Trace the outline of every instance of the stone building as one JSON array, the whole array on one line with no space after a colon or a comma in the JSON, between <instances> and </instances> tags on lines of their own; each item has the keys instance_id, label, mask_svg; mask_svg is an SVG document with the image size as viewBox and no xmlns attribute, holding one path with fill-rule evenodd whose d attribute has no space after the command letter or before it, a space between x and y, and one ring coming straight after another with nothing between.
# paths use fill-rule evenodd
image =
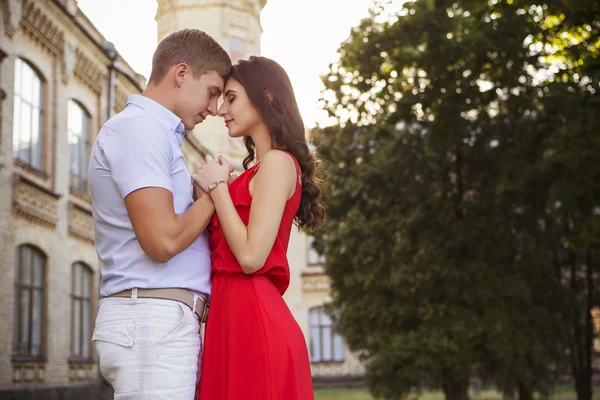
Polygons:
<instances>
[{"instance_id":1,"label":"stone building","mask_svg":"<svg viewBox=\"0 0 600 400\"><path fill-rule=\"evenodd\" d=\"M93 243L93 226L86 178L89 153L98 130L108 117L124 108L128 94L141 92L146 84L145 79L134 71L80 10L75 0L0 0L0 219L2 226L0 232L0 398L42 398L60 393L75 398L88 398L99 386L100 378L90 339L98 297L99 276L97 258ZM197 141L192 138L185 142L184 150L191 168L203 159L205 153Z\"/></svg>"}]
</instances>

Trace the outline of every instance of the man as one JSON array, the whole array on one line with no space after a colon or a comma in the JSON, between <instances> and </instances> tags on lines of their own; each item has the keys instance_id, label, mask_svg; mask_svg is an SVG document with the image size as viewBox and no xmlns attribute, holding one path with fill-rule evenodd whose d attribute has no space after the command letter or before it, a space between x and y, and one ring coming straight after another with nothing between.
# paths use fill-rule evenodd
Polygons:
<instances>
[{"instance_id":1,"label":"man","mask_svg":"<svg viewBox=\"0 0 600 400\"><path fill-rule=\"evenodd\" d=\"M210 289L210 256L207 240L203 232L214 212L212 200L200 190L198 199L194 203L191 180L181 150L185 132L191 130L209 115L217 115L217 102L231 67L231 61L225 50L206 34L198 30L183 30L172 34L160 42L153 57L151 78L143 94L129 96L126 108L103 125L92 150L88 172L92 199L96 245L102 277L100 287L101 297L93 336L103 376L111 384L118 399L193 399L199 374L202 344L199 333L200 324L205 317Z\"/></svg>"}]
</instances>

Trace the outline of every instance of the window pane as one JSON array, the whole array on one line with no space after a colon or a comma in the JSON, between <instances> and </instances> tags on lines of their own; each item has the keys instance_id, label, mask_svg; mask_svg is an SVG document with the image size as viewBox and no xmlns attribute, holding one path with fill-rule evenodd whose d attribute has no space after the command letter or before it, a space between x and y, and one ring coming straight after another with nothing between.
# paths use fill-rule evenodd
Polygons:
<instances>
[{"instance_id":1,"label":"window pane","mask_svg":"<svg viewBox=\"0 0 600 400\"><path fill-rule=\"evenodd\" d=\"M310 346L311 362L317 362L321 361L321 356L320 358L321 350L321 341L320 332L319 328L314 327L310 329Z\"/></svg>"},{"instance_id":2,"label":"window pane","mask_svg":"<svg viewBox=\"0 0 600 400\"><path fill-rule=\"evenodd\" d=\"M307 236L307 264L311 265L314 264L323 264L325 261L325 257L319 254L313 247L313 246L315 239L313 236Z\"/></svg>"},{"instance_id":3,"label":"window pane","mask_svg":"<svg viewBox=\"0 0 600 400\"><path fill-rule=\"evenodd\" d=\"M37 288L43 288L44 265L45 261L44 256L38 253L34 253L33 258L33 283Z\"/></svg>"},{"instance_id":4,"label":"window pane","mask_svg":"<svg viewBox=\"0 0 600 400\"><path fill-rule=\"evenodd\" d=\"M83 123L79 149L80 153L79 158L80 162L79 166L80 174L80 180L78 188L84 193L87 189L87 184L86 173L88 164L89 152L89 118L87 114L83 114Z\"/></svg>"},{"instance_id":5,"label":"window pane","mask_svg":"<svg viewBox=\"0 0 600 400\"><path fill-rule=\"evenodd\" d=\"M89 120L87 113L84 110L77 102L70 99L68 111L68 139L70 150L70 156L71 186L75 187L84 192L87 188L85 184L85 172L87 169L87 163L88 151L87 140Z\"/></svg>"},{"instance_id":6,"label":"window pane","mask_svg":"<svg viewBox=\"0 0 600 400\"><path fill-rule=\"evenodd\" d=\"M83 297L88 298L90 297L91 289L90 291L91 279L91 274L88 268L82 266L83 282L83 291L82 293Z\"/></svg>"},{"instance_id":7,"label":"window pane","mask_svg":"<svg viewBox=\"0 0 600 400\"><path fill-rule=\"evenodd\" d=\"M91 338L90 331L90 304L89 300L82 301L82 312L82 348L81 357L89 357L89 350Z\"/></svg>"},{"instance_id":8,"label":"window pane","mask_svg":"<svg viewBox=\"0 0 600 400\"><path fill-rule=\"evenodd\" d=\"M77 296L81 296L81 267L79 263L75 263L73 267L73 294Z\"/></svg>"},{"instance_id":9,"label":"window pane","mask_svg":"<svg viewBox=\"0 0 600 400\"><path fill-rule=\"evenodd\" d=\"M42 104L42 90L40 78L36 76L33 80L32 83L32 105L36 108L41 108Z\"/></svg>"},{"instance_id":10,"label":"window pane","mask_svg":"<svg viewBox=\"0 0 600 400\"><path fill-rule=\"evenodd\" d=\"M19 144L20 152L18 156L21 160L29 163L30 161L31 132L31 115L32 111L30 105L22 101L21 108L20 120L21 130L19 135L20 141L20 146Z\"/></svg>"},{"instance_id":11,"label":"window pane","mask_svg":"<svg viewBox=\"0 0 600 400\"><path fill-rule=\"evenodd\" d=\"M42 169L42 136L41 115L41 111L37 108L32 109L31 126L31 132L32 160L31 162L32 166L38 169Z\"/></svg>"},{"instance_id":12,"label":"window pane","mask_svg":"<svg viewBox=\"0 0 600 400\"><path fill-rule=\"evenodd\" d=\"M19 277L18 282L23 284L30 285L31 283L32 261L32 252L30 246L21 246L18 251L17 267L19 270Z\"/></svg>"},{"instance_id":13,"label":"window pane","mask_svg":"<svg viewBox=\"0 0 600 400\"><path fill-rule=\"evenodd\" d=\"M326 313L323 311L321 314L321 324L324 326L331 326L332 324L332 322L330 316Z\"/></svg>"},{"instance_id":14,"label":"window pane","mask_svg":"<svg viewBox=\"0 0 600 400\"><path fill-rule=\"evenodd\" d=\"M20 313L21 323L20 333L18 354L29 354L29 337L30 327L29 323L30 319L30 290L22 288L20 293L21 295Z\"/></svg>"},{"instance_id":15,"label":"window pane","mask_svg":"<svg viewBox=\"0 0 600 400\"><path fill-rule=\"evenodd\" d=\"M14 98L13 126L13 157L19 157L19 152L21 144L21 129L22 131L21 122L21 100L19 96L15 95Z\"/></svg>"},{"instance_id":16,"label":"window pane","mask_svg":"<svg viewBox=\"0 0 600 400\"><path fill-rule=\"evenodd\" d=\"M43 89L41 80L37 73L25 62L17 58L15 66L15 88L13 122L13 156L38 169L42 169L43 141L42 116L43 100L42 93Z\"/></svg>"},{"instance_id":17,"label":"window pane","mask_svg":"<svg viewBox=\"0 0 600 400\"><path fill-rule=\"evenodd\" d=\"M318 308L314 308L314 309L309 310L309 322L310 326L318 326L319 324L319 310Z\"/></svg>"},{"instance_id":18,"label":"window pane","mask_svg":"<svg viewBox=\"0 0 600 400\"><path fill-rule=\"evenodd\" d=\"M25 63L23 63L22 73L21 90L20 94L24 101L29 102L27 103L32 104L33 80L35 75L33 71L29 65Z\"/></svg>"},{"instance_id":19,"label":"window pane","mask_svg":"<svg viewBox=\"0 0 600 400\"><path fill-rule=\"evenodd\" d=\"M334 361L340 362L344 360L344 344L342 336L336 333L335 335L334 333Z\"/></svg>"},{"instance_id":20,"label":"window pane","mask_svg":"<svg viewBox=\"0 0 600 400\"><path fill-rule=\"evenodd\" d=\"M73 303L73 355L80 355L81 337L81 304L78 300L74 300Z\"/></svg>"},{"instance_id":21,"label":"window pane","mask_svg":"<svg viewBox=\"0 0 600 400\"><path fill-rule=\"evenodd\" d=\"M332 329L329 327L322 327L322 355L324 361L330 361L333 359L332 338Z\"/></svg>"},{"instance_id":22,"label":"window pane","mask_svg":"<svg viewBox=\"0 0 600 400\"><path fill-rule=\"evenodd\" d=\"M20 332L20 326L21 326L19 318L21 316L20 303L20 290L18 287L15 292L15 295L13 311L13 354L19 354Z\"/></svg>"},{"instance_id":23,"label":"window pane","mask_svg":"<svg viewBox=\"0 0 600 400\"><path fill-rule=\"evenodd\" d=\"M43 316L43 292L40 290L34 290L33 294L32 335L32 348L31 355L37 356L41 355L42 332Z\"/></svg>"},{"instance_id":24,"label":"window pane","mask_svg":"<svg viewBox=\"0 0 600 400\"><path fill-rule=\"evenodd\" d=\"M70 135L69 144L71 161L70 170L72 178L71 186L78 187L78 179L80 174L79 167L80 163L79 156L79 144L78 139L75 135Z\"/></svg>"}]
</instances>

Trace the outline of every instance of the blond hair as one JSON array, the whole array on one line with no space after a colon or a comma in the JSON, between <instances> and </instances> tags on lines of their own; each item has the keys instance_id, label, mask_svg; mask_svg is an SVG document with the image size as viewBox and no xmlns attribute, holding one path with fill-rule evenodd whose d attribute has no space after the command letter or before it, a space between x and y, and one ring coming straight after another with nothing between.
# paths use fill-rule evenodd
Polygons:
<instances>
[{"instance_id":1,"label":"blond hair","mask_svg":"<svg viewBox=\"0 0 600 400\"><path fill-rule=\"evenodd\" d=\"M216 70L225 80L229 75L232 63L229 56L225 50L210 36L204 32L197 29L184 29L173 33L164 38L158 45L154 53L152 61L152 70L149 82L156 84L160 83L164 78L171 67L179 63L186 63L191 67L193 76L197 79L206 72L212 70Z\"/></svg>"}]
</instances>

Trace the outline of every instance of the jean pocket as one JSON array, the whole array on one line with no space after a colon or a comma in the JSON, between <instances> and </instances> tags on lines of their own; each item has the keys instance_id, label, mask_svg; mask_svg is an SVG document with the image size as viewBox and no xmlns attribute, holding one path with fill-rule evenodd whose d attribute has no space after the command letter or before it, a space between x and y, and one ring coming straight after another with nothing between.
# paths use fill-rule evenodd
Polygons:
<instances>
[{"instance_id":1,"label":"jean pocket","mask_svg":"<svg viewBox=\"0 0 600 400\"><path fill-rule=\"evenodd\" d=\"M157 342L157 357L160 357L161 353L180 337L188 320L191 313L188 307L181 304L182 303L177 302L178 306L182 312L182 316L178 323L164 336Z\"/></svg>"},{"instance_id":2,"label":"jean pocket","mask_svg":"<svg viewBox=\"0 0 600 400\"><path fill-rule=\"evenodd\" d=\"M136 326L133 324L124 324L120 325L109 325L101 326L95 329L93 335L92 340L95 344L97 353L99 358L99 364L100 370L103 376L112 386L115 394L133 393L139 391L139 374L136 350L134 347L136 336Z\"/></svg>"}]
</instances>

